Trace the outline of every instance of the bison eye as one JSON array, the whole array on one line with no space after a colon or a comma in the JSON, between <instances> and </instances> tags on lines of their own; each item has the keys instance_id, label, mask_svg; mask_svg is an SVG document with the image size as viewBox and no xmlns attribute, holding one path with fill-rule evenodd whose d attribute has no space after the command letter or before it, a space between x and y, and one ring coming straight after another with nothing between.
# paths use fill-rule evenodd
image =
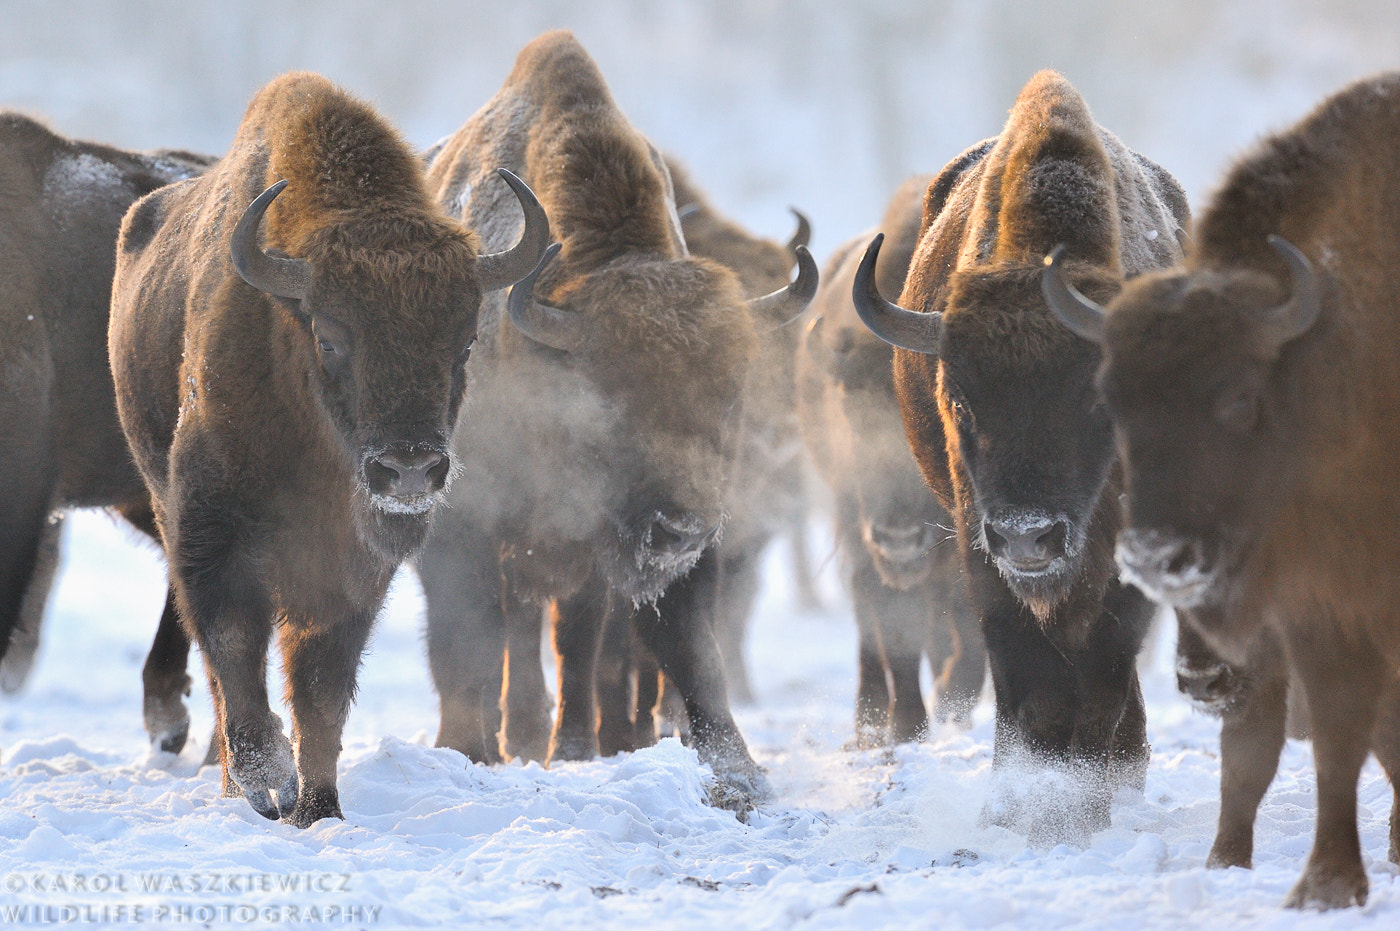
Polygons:
<instances>
[{"instance_id":1,"label":"bison eye","mask_svg":"<svg viewBox=\"0 0 1400 931\"><path fill-rule=\"evenodd\" d=\"M322 339L318 341L319 348L323 352L329 354L333 354L337 352L336 348L332 342Z\"/></svg>"},{"instance_id":2,"label":"bison eye","mask_svg":"<svg viewBox=\"0 0 1400 931\"><path fill-rule=\"evenodd\" d=\"M472 348L478 338L474 335L467 343L460 353L457 362L458 365L465 365L468 361L470 357Z\"/></svg>"}]
</instances>

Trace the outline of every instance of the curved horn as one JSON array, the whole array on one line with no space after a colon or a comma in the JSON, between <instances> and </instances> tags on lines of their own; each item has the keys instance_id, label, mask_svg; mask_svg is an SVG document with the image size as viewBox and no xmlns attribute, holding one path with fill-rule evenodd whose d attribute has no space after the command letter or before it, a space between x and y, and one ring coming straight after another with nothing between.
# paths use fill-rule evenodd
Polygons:
<instances>
[{"instance_id":1,"label":"curved horn","mask_svg":"<svg viewBox=\"0 0 1400 931\"><path fill-rule=\"evenodd\" d=\"M541 258L550 242L549 221L535 194L525 182L505 168L498 168L497 173L511 188L519 201L525 217L525 225L519 241L515 247L507 251L478 256L479 283L483 293L501 289L520 281L534 269L538 269Z\"/></svg>"},{"instance_id":2,"label":"curved horn","mask_svg":"<svg viewBox=\"0 0 1400 931\"><path fill-rule=\"evenodd\" d=\"M1306 332L1317 320L1321 307L1320 283L1309 260L1304 254L1281 236L1270 234L1267 238L1269 244L1288 264L1291 276L1292 295L1287 302L1271 309L1265 314L1264 335L1276 349L1281 349L1284 344Z\"/></svg>"},{"instance_id":3,"label":"curved horn","mask_svg":"<svg viewBox=\"0 0 1400 931\"><path fill-rule=\"evenodd\" d=\"M1058 319L1072 332L1084 339L1097 343L1103 343L1106 312L1103 307L1085 297L1065 279L1060 264L1066 245L1060 243L1045 259L1041 280L1042 292L1049 307Z\"/></svg>"},{"instance_id":4,"label":"curved horn","mask_svg":"<svg viewBox=\"0 0 1400 931\"><path fill-rule=\"evenodd\" d=\"M677 208L677 218L682 222L700 213L702 208L699 203L690 203Z\"/></svg>"},{"instance_id":5,"label":"curved horn","mask_svg":"<svg viewBox=\"0 0 1400 931\"><path fill-rule=\"evenodd\" d=\"M759 319L765 319L776 329L796 319L811 302L817 290L819 279L818 269L814 259L805 245L798 245L795 250L798 268L796 277L790 284L767 295L751 299L747 303L751 314Z\"/></svg>"},{"instance_id":6,"label":"curved horn","mask_svg":"<svg viewBox=\"0 0 1400 931\"><path fill-rule=\"evenodd\" d=\"M236 271L251 286L263 292L285 298L301 300L309 293L312 276L311 263L300 259L269 256L258 243L258 231L267 208L289 183L284 179L276 182L259 195L245 210L234 229L230 243L230 255Z\"/></svg>"},{"instance_id":7,"label":"curved horn","mask_svg":"<svg viewBox=\"0 0 1400 931\"><path fill-rule=\"evenodd\" d=\"M811 233L811 225L809 220L798 208L790 207L790 212L795 216L798 225L796 230L786 245L787 251L795 255L799 246L805 247L810 245Z\"/></svg>"},{"instance_id":8,"label":"curved horn","mask_svg":"<svg viewBox=\"0 0 1400 931\"><path fill-rule=\"evenodd\" d=\"M941 333L941 313L920 313L908 310L886 300L880 295L874 273L884 234L879 232L872 240L865 253L855 275L852 291L854 305L862 321L876 336L895 347L936 356L938 352Z\"/></svg>"},{"instance_id":9,"label":"curved horn","mask_svg":"<svg viewBox=\"0 0 1400 931\"><path fill-rule=\"evenodd\" d=\"M832 346L826 341L824 334L824 316L817 316L808 327L806 337L806 347L808 354L821 371L834 381L839 383L845 380L850 366L849 345L839 349ZM848 334L849 331L842 330L841 333Z\"/></svg>"},{"instance_id":10,"label":"curved horn","mask_svg":"<svg viewBox=\"0 0 1400 931\"><path fill-rule=\"evenodd\" d=\"M513 325L529 339L556 350L573 351L585 344L584 318L569 311L537 301L533 298L533 288L540 273L562 248L560 243L553 243L545 251L535 268L511 288L507 303L508 315Z\"/></svg>"}]
</instances>

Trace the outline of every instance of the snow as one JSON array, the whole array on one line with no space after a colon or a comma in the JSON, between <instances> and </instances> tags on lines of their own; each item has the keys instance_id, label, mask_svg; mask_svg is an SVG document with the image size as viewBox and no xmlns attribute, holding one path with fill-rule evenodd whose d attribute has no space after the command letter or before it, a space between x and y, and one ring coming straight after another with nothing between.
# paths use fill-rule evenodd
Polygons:
<instances>
[{"instance_id":1,"label":"snow","mask_svg":"<svg viewBox=\"0 0 1400 931\"><path fill-rule=\"evenodd\" d=\"M745 823L705 804L707 771L674 739L634 754L582 764L471 766L456 752L431 747L437 714L422 645L422 600L412 575L400 575L364 665L360 697L348 724L339 780L346 821L323 821L304 831L262 819L242 800L222 799L217 769L197 767L211 720L207 698L195 688L193 739L179 758L148 751L141 725L140 669L163 599L163 569L155 551L101 513L78 513L67 522L66 554L36 668L26 692L0 703L0 924L415 927L472 921L473 925L621 927L649 921L677 927L1173 928L1199 921L1215 927L1392 928L1400 917L1400 872L1385 861L1390 790L1378 766L1368 763L1361 784L1361 834L1372 890L1366 907L1325 914L1280 909L1311 845L1315 787L1309 745L1288 743L1278 778L1260 810L1254 870L1205 871L1218 808L1218 723L1194 713L1175 692L1169 629L1159 636L1144 676L1153 753L1144 794L1119 791L1110 829L1094 835L1090 847L1033 850L1013 831L978 825L978 813L993 789L991 707L985 697L969 732L941 729L926 742L861 753L842 749L852 735L856 632L831 559L820 579L829 609L805 613L793 607L783 550L771 552L749 649L760 700L736 715L757 759L767 767L777 795Z\"/></svg>"}]
</instances>

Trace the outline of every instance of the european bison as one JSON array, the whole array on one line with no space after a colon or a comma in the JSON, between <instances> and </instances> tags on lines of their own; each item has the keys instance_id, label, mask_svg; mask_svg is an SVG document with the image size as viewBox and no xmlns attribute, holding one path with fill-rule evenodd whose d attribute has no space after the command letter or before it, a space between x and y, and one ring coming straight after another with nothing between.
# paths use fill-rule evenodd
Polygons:
<instances>
[{"instance_id":1,"label":"european bison","mask_svg":"<svg viewBox=\"0 0 1400 931\"><path fill-rule=\"evenodd\" d=\"M727 475L729 517L722 538L705 552L688 578L698 590L697 605L710 617L720 647L730 696L739 702L751 702L754 697L743 649L750 612L759 587L762 554L773 537L784 532L794 544L795 567L800 573L807 564L803 547L807 506L803 486L803 450L794 410L794 359L801 328L759 320L757 324L757 356L749 368L737 431L736 458ZM786 246L754 236L719 213L674 159L667 158L683 234L689 253L721 263L736 273L745 297L757 297L785 287L810 238L810 223L797 211L798 228Z\"/></svg>"},{"instance_id":2,"label":"european bison","mask_svg":"<svg viewBox=\"0 0 1400 931\"><path fill-rule=\"evenodd\" d=\"M1040 258L1057 243L1067 243L1079 287L1105 298L1130 277L1180 260L1177 232L1189 217L1183 194L1171 176L1096 125L1082 97L1059 75L1045 70L1024 87L1000 136L972 148L949 164L929 187L919 241L898 306L881 299L872 270L880 240L873 242L854 286L857 305L871 330L897 346L894 377L906 431L924 477L952 513L987 643L996 698L996 762L1002 767L1016 757L1067 768L1081 777L1070 801L1037 805L1027 829L1037 842L1081 841L1108 824L1108 802L1114 785L1142 786L1149 754L1143 704L1134 661L1155 609L1149 599L1117 579L1111 549L1119 524L1120 473L1108 418L1098 403L1092 378L1099 361L1098 347L1077 338L1050 313L1040 292ZM1014 806L997 817L1008 824L1018 820Z\"/></svg>"},{"instance_id":3,"label":"european bison","mask_svg":"<svg viewBox=\"0 0 1400 931\"><path fill-rule=\"evenodd\" d=\"M818 316L805 334L805 352L798 356L798 410L808 448L819 473L834 492L837 537L844 552L859 633L859 678L856 705L856 746L920 739L930 724L919 681L921 657L927 652L936 678L938 719L966 723L984 683L986 660L985 644L969 599L949 515L925 485L905 439L892 379L892 347L870 335L855 314L850 291L867 235L843 244L827 264L813 309ZM918 237L923 195L930 177L908 180L892 199L881 225L890 239L875 271L883 290L900 290Z\"/></svg>"},{"instance_id":4,"label":"european bison","mask_svg":"<svg viewBox=\"0 0 1400 931\"><path fill-rule=\"evenodd\" d=\"M1400 369L1395 348L1400 329L1400 73L1355 83L1324 103L1297 126L1265 140L1230 171L1195 228L1184 267L1134 280L1113 301L1106 319L1097 299L1071 291L1055 262L1046 272L1046 285L1064 319L1104 353L1098 382L1114 424L1126 471L1127 517L1116 551L1124 575L1160 601L1184 609L1211 647L1231 662L1242 662L1261 629L1276 631L1308 699L1317 765L1319 807L1316 840L1304 873L1287 898L1288 906L1342 907L1365 902L1368 887L1356 828L1356 781L1369 749L1373 749L1393 781L1400 776L1400 624L1395 617L1400 600L1400 495ZM1400 862L1400 841L1392 821L1390 859Z\"/></svg>"},{"instance_id":5,"label":"european bison","mask_svg":"<svg viewBox=\"0 0 1400 931\"><path fill-rule=\"evenodd\" d=\"M483 763L501 759L498 737L505 654L509 650L504 741L508 753L555 759L591 757L598 749L595 680L599 638L608 613L633 614L638 633L685 699L699 756L742 793L758 794L763 782L731 717L715 641L707 626L660 626L653 604L667 586L690 570L720 532L738 403L756 340L753 314L783 320L795 313L794 299L781 291L746 307L732 271L686 253L662 156L619 112L597 67L571 34L553 31L526 45L498 94L430 155L429 178L438 199L494 243L509 238L521 223L488 170L503 163L535 185L563 248L502 300L487 302L472 377L472 400L455 441L462 473L418 565L428 604L428 654L443 713L438 742ZM543 703L538 647L542 607L554 606L561 695L553 735Z\"/></svg>"},{"instance_id":6,"label":"european bison","mask_svg":"<svg viewBox=\"0 0 1400 931\"><path fill-rule=\"evenodd\" d=\"M131 152L62 137L27 116L3 112L0 125L0 294L0 503L0 688L13 692L24 682L37 647L43 611L58 559L61 510L74 507L109 507L153 538L156 534L147 493L122 436L108 361L107 332L116 241L123 214L134 201L161 186L202 173L212 159L179 151ZM190 686L185 670L188 643L180 633L172 599L167 599L156 643L145 669L145 722L155 745L178 753L190 723L182 698Z\"/></svg>"},{"instance_id":7,"label":"european bison","mask_svg":"<svg viewBox=\"0 0 1400 931\"><path fill-rule=\"evenodd\" d=\"M222 733L225 795L243 795L258 812L301 826L340 815L335 768L360 656L397 565L421 545L452 468L448 443L464 390L481 293L508 285L530 271L547 240L547 224L525 186L513 183L534 222L519 246L504 255L478 256L475 235L442 213L427 192L420 165L395 131L369 107L315 75L300 73L277 78L252 99L230 153L202 177L159 190L133 205L121 226L111 318L111 362L121 423L153 502L182 619L204 655ZM296 756L268 702L265 654L275 627L282 650Z\"/></svg>"}]
</instances>

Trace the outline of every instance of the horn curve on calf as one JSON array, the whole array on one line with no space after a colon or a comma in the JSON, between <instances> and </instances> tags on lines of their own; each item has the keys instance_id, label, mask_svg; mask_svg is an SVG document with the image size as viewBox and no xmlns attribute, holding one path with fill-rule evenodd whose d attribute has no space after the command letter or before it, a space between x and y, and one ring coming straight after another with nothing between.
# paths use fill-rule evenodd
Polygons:
<instances>
[{"instance_id":1,"label":"horn curve on calf","mask_svg":"<svg viewBox=\"0 0 1400 931\"><path fill-rule=\"evenodd\" d=\"M286 187L289 181L284 179L276 182L265 190L245 209L233 231L229 248L234 268L245 282L262 292L284 298L300 300L305 298L309 292L312 278L312 266L303 259L269 256L258 243L258 231L267 208Z\"/></svg>"},{"instance_id":2,"label":"horn curve on calf","mask_svg":"<svg viewBox=\"0 0 1400 931\"><path fill-rule=\"evenodd\" d=\"M934 356L938 355L941 333L941 313L921 313L908 310L883 298L879 292L874 273L880 249L884 239L884 233L878 233L869 245L854 278L852 297L857 312L865 326L879 338L895 347Z\"/></svg>"},{"instance_id":3,"label":"horn curve on calf","mask_svg":"<svg viewBox=\"0 0 1400 931\"><path fill-rule=\"evenodd\" d=\"M805 245L797 245L794 251L797 261L797 276L790 284L769 294L751 299L747 303L750 313L756 317L766 319L775 329L793 321L805 310L815 296L819 281L819 272L814 259Z\"/></svg>"},{"instance_id":4,"label":"horn curve on calf","mask_svg":"<svg viewBox=\"0 0 1400 931\"><path fill-rule=\"evenodd\" d=\"M1066 280L1060 267L1062 256L1066 248L1065 244L1058 244L1045 259L1041 280L1042 292L1049 308L1062 323L1072 332L1084 339L1099 344L1103 342L1106 312L1103 307L1085 297Z\"/></svg>"},{"instance_id":5,"label":"horn curve on calf","mask_svg":"<svg viewBox=\"0 0 1400 931\"><path fill-rule=\"evenodd\" d=\"M508 315L513 325L526 337L545 346L562 351L574 351L586 344L585 320L575 313L537 301L533 296L533 288L539 275L563 247L557 241L548 247L533 270L511 288L507 303Z\"/></svg>"},{"instance_id":6,"label":"horn curve on calf","mask_svg":"<svg viewBox=\"0 0 1400 931\"><path fill-rule=\"evenodd\" d=\"M1287 263L1291 272L1292 295L1287 302L1271 309L1265 315L1263 335L1276 351L1289 341L1303 335L1316 321L1321 309L1321 298L1318 278L1308 258L1298 249L1281 236L1271 233L1267 238L1268 243Z\"/></svg>"},{"instance_id":7,"label":"horn curve on calf","mask_svg":"<svg viewBox=\"0 0 1400 931\"><path fill-rule=\"evenodd\" d=\"M550 231L548 217L533 191L523 180L505 168L498 168L497 173L510 187L518 199L525 217L525 224L519 242L511 250L478 256L478 274L482 293L503 289L521 280L537 267L550 242Z\"/></svg>"},{"instance_id":8,"label":"horn curve on calf","mask_svg":"<svg viewBox=\"0 0 1400 931\"><path fill-rule=\"evenodd\" d=\"M795 216L798 225L793 235L786 245L787 252L796 256L798 247L806 247L810 245L812 231L810 221L803 212L794 207L789 207L790 212Z\"/></svg>"}]
</instances>

